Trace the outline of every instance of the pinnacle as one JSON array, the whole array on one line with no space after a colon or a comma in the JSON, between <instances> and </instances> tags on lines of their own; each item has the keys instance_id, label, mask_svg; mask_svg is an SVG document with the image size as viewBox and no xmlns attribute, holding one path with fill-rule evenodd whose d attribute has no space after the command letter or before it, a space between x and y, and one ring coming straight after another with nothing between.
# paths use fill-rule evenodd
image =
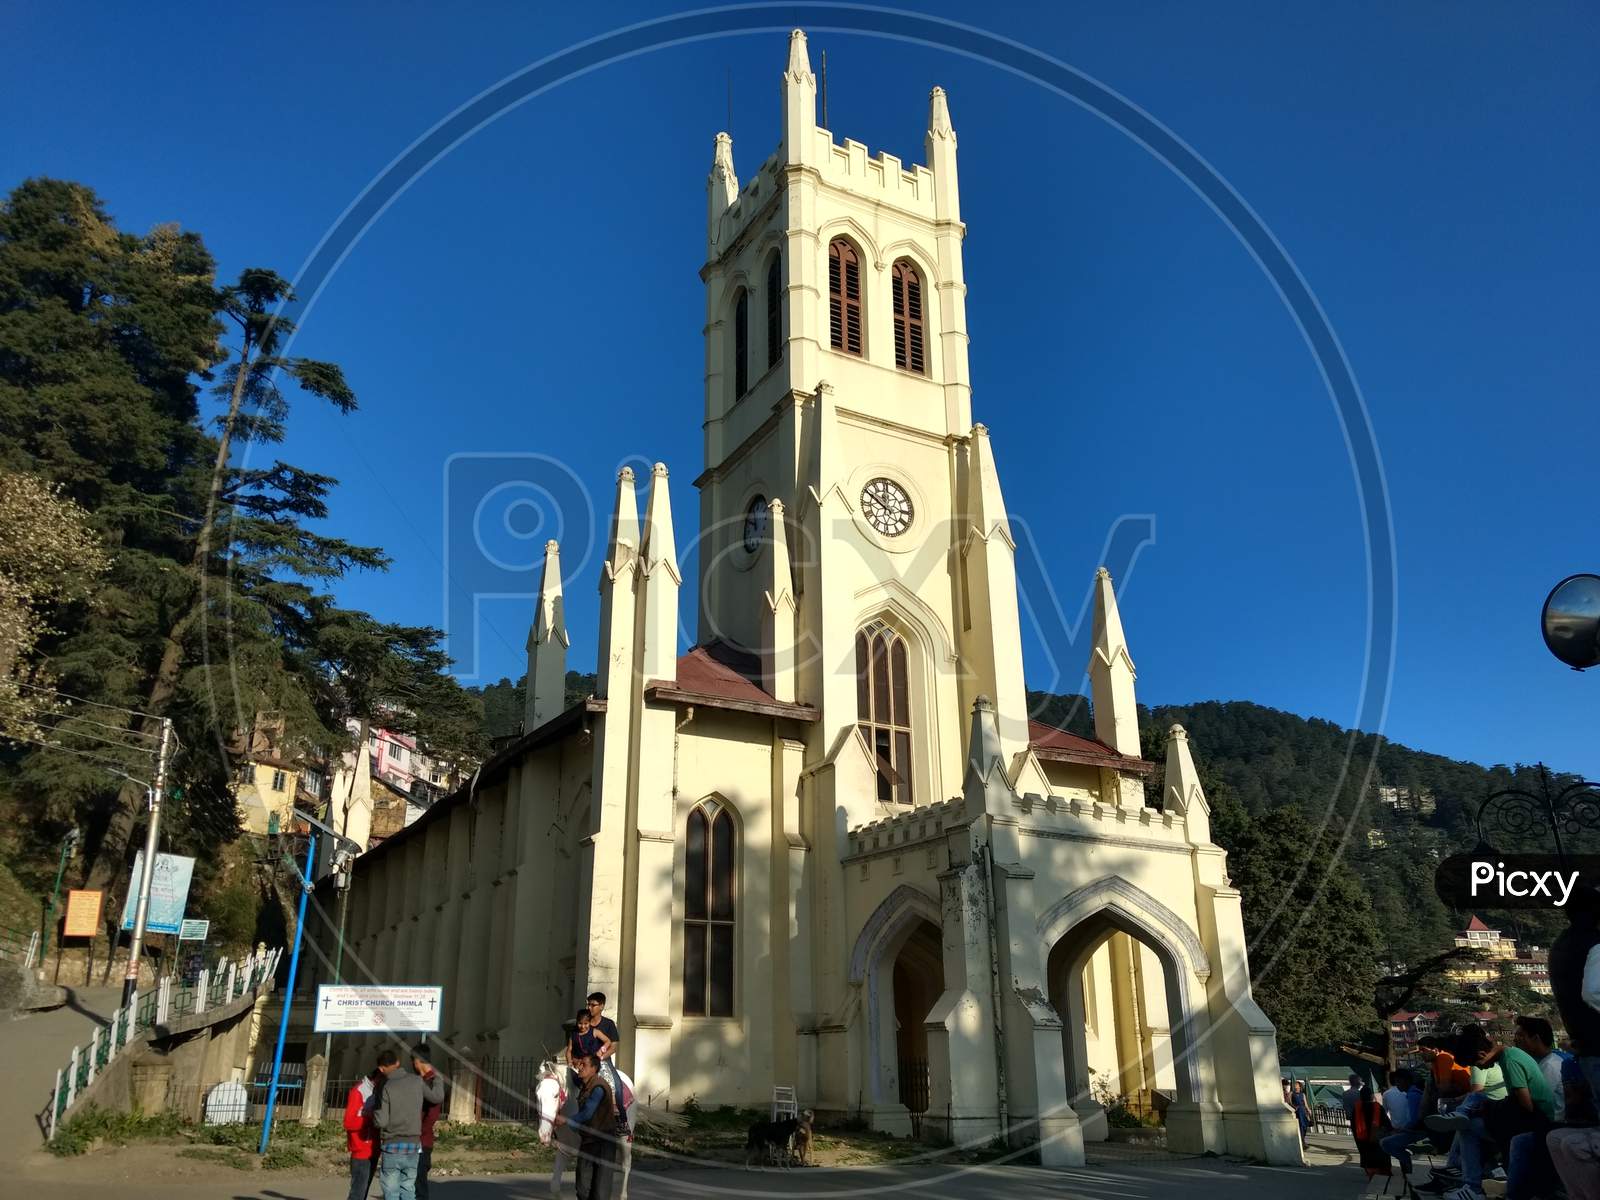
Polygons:
<instances>
[{"instance_id":1,"label":"pinnacle","mask_svg":"<svg viewBox=\"0 0 1600 1200\"><path fill-rule=\"evenodd\" d=\"M795 82L802 82L811 78L812 74L808 55L806 35L803 30L796 29L791 32L790 37L786 75Z\"/></svg>"},{"instance_id":2,"label":"pinnacle","mask_svg":"<svg viewBox=\"0 0 1600 1200\"><path fill-rule=\"evenodd\" d=\"M952 134L953 130L945 90L936 86L930 91L928 132L936 136L946 136Z\"/></svg>"}]
</instances>

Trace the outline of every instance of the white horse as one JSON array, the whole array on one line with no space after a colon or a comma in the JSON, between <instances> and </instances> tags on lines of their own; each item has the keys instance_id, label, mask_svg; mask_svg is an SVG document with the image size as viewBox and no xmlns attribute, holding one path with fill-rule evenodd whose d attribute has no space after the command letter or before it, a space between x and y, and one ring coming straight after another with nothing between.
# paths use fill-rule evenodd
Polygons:
<instances>
[{"instance_id":1,"label":"white horse","mask_svg":"<svg viewBox=\"0 0 1600 1200\"><path fill-rule=\"evenodd\" d=\"M539 1137L542 1144L555 1146L555 1157L550 1184L552 1200L559 1200L562 1178L568 1160L576 1162L579 1137L570 1124L555 1125L554 1118L558 1113L569 1118L576 1114L578 1097L575 1089L568 1088L568 1069L553 1060L546 1060L541 1065L535 1094L539 1113ZM617 1200L627 1200L627 1189L631 1166L632 1139L638 1108L637 1101L624 1110L629 1135L619 1141L615 1167L620 1173L620 1189L615 1193ZM611 1069L629 1092L633 1092L632 1080L613 1065Z\"/></svg>"}]
</instances>

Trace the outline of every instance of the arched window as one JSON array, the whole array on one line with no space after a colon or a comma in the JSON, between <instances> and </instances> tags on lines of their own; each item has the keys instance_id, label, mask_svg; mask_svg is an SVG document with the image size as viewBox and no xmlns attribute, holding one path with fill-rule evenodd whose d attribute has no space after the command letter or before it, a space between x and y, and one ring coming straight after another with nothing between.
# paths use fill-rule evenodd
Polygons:
<instances>
[{"instance_id":1,"label":"arched window","mask_svg":"<svg viewBox=\"0 0 1600 1200\"><path fill-rule=\"evenodd\" d=\"M832 348L855 355L862 354L862 327L860 261L858 253L849 242L841 238L831 242L829 253L830 335Z\"/></svg>"},{"instance_id":2,"label":"arched window","mask_svg":"<svg viewBox=\"0 0 1600 1200\"><path fill-rule=\"evenodd\" d=\"M782 326L781 257L775 253L770 260L766 280L766 309L767 365L769 369L777 364L782 354Z\"/></svg>"},{"instance_id":3,"label":"arched window","mask_svg":"<svg viewBox=\"0 0 1600 1200\"><path fill-rule=\"evenodd\" d=\"M912 737L905 641L884 623L874 621L856 635L856 654L859 729L872 751L877 770L877 798L881 801L910 805L913 801L911 749Z\"/></svg>"},{"instance_id":4,"label":"arched window","mask_svg":"<svg viewBox=\"0 0 1600 1200\"><path fill-rule=\"evenodd\" d=\"M683 1014L720 1017L733 1015L736 848L736 833L732 814L717 801L707 799L690 812L686 829L684 927Z\"/></svg>"},{"instance_id":5,"label":"arched window","mask_svg":"<svg viewBox=\"0 0 1600 1200\"><path fill-rule=\"evenodd\" d=\"M895 262L892 270L893 310L895 345L895 362L897 367L918 374L925 374L925 335L922 280L916 269L909 261L903 259Z\"/></svg>"},{"instance_id":6,"label":"arched window","mask_svg":"<svg viewBox=\"0 0 1600 1200\"><path fill-rule=\"evenodd\" d=\"M748 391L749 375L748 367L749 359L749 327L748 292L741 290L736 301L734 349L735 361L735 397L741 397Z\"/></svg>"}]
</instances>

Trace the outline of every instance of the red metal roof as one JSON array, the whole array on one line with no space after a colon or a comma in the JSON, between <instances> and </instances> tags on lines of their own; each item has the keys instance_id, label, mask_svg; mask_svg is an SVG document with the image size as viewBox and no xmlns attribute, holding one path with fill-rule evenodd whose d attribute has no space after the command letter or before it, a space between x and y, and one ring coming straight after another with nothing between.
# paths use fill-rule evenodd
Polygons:
<instances>
[{"instance_id":1,"label":"red metal roof","mask_svg":"<svg viewBox=\"0 0 1600 1200\"><path fill-rule=\"evenodd\" d=\"M1098 739L1082 736L1030 719L1029 724L1030 745L1040 757L1149 773L1155 765L1144 760L1123 755Z\"/></svg>"},{"instance_id":2,"label":"red metal roof","mask_svg":"<svg viewBox=\"0 0 1600 1200\"><path fill-rule=\"evenodd\" d=\"M720 640L690 649L677 660L675 684L679 690L759 703L774 703L777 699L753 681L759 673L759 658L754 654L735 648Z\"/></svg>"},{"instance_id":3,"label":"red metal roof","mask_svg":"<svg viewBox=\"0 0 1600 1200\"><path fill-rule=\"evenodd\" d=\"M1485 924L1474 914L1467 925L1467 931L1490 931L1490 927Z\"/></svg>"}]
</instances>

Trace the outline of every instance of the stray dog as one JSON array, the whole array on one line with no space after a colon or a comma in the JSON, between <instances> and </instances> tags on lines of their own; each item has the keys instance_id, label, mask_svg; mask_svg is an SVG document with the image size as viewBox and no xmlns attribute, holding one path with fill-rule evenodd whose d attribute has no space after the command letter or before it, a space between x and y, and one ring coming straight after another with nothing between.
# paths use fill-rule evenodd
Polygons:
<instances>
[{"instance_id":1,"label":"stray dog","mask_svg":"<svg viewBox=\"0 0 1600 1200\"><path fill-rule=\"evenodd\" d=\"M792 1156L795 1164L803 1166L808 1165L812 1142L814 1114L813 1110L805 1110L800 1115L799 1121L792 1140Z\"/></svg>"},{"instance_id":2,"label":"stray dog","mask_svg":"<svg viewBox=\"0 0 1600 1200\"><path fill-rule=\"evenodd\" d=\"M791 1117L776 1121L756 1121L749 1127L746 1145L746 1165L750 1165L757 1157L773 1165L788 1165L791 1144L800 1125L799 1119Z\"/></svg>"}]
</instances>

